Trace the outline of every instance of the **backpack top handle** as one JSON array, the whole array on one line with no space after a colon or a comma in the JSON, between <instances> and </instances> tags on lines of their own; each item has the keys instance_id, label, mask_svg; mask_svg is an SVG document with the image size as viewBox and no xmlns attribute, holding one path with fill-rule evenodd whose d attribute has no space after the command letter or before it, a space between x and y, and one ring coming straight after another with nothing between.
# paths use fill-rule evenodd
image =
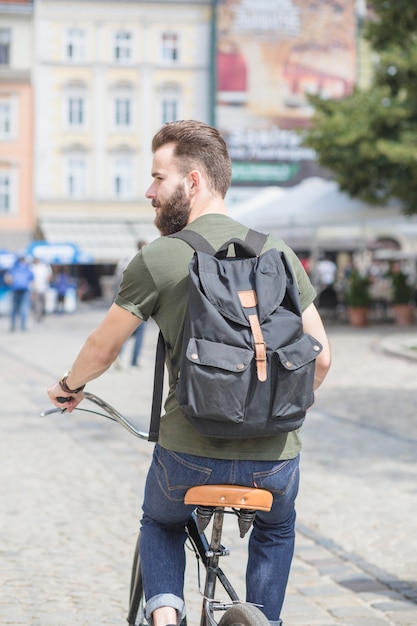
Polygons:
<instances>
[{"instance_id":1,"label":"backpack top handle","mask_svg":"<svg viewBox=\"0 0 417 626\"><path fill-rule=\"evenodd\" d=\"M226 258L230 245L234 244L235 248L235 253L237 257L246 257L259 256L267 239L267 235L251 229L249 229L244 241L236 238L233 238L226 242L216 251L206 239L198 233L190 229L186 229L170 235L168 237L181 239L187 243L196 251L203 252L219 258Z\"/></svg>"}]
</instances>

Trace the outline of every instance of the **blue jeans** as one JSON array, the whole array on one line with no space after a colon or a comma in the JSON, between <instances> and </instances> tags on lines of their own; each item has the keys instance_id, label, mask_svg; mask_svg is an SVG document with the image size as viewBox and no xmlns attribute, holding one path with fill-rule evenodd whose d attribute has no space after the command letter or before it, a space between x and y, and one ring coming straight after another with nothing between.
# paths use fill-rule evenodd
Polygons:
<instances>
[{"instance_id":1,"label":"blue jeans","mask_svg":"<svg viewBox=\"0 0 417 626\"><path fill-rule=\"evenodd\" d=\"M132 335L134 342L131 359L131 366L138 366L138 361L139 355L141 351L143 341L143 337L145 328L145 322L142 322L136 329Z\"/></svg>"},{"instance_id":2,"label":"blue jeans","mask_svg":"<svg viewBox=\"0 0 417 626\"><path fill-rule=\"evenodd\" d=\"M11 330L15 330L16 325L17 317L20 316L20 325L22 330L26 329L27 318L30 307L30 293L28 289L21 290L20 289L12 291L12 299L11 322Z\"/></svg>"},{"instance_id":3,"label":"blue jeans","mask_svg":"<svg viewBox=\"0 0 417 626\"><path fill-rule=\"evenodd\" d=\"M184 545L186 538L184 527L194 507L183 503L185 493L189 486L222 483L265 488L273 493L274 498L271 511L257 513L249 541L249 551L246 575L246 600L259 606L269 620L276 624L280 623L279 618L285 594L294 549L295 531L295 513L294 502L298 491L299 479L299 458L283 461L235 461L214 459L169 451L156 444L146 482L141 527L140 552L146 602L146 616L149 621L153 611L162 606L171 606L177 610L179 623L185 614L183 595L185 560Z\"/></svg>"}]
</instances>

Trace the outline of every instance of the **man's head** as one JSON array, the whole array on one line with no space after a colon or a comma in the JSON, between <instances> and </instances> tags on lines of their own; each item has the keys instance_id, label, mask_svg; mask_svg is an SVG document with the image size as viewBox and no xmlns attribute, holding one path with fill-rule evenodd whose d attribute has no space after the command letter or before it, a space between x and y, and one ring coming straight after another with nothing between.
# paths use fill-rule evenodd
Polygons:
<instances>
[{"instance_id":1,"label":"man's head","mask_svg":"<svg viewBox=\"0 0 417 626\"><path fill-rule=\"evenodd\" d=\"M167 144L175 144L173 155L179 170L184 176L194 169L201 170L206 175L210 190L215 193L219 193L224 199L231 182L231 163L226 144L218 130L202 122L191 120L183 120L165 124L154 137L152 143L152 151L154 155L158 149Z\"/></svg>"},{"instance_id":2,"label":"man's head","mask_svg":"<svg viewBox=\"0 0 417 626\"><path fill-rule=\"evenodd\" d=\"M156 210L155 224L163 235L171 234L180 230L187 224L193 201L196 197L196 191L203 191L211 198L224 198L230 185L231 177L231 163L225 142L217 130L201 122L190 120L165 124L155 136L152 143L152 150L154 154L152 177L154 181L145 195L152 200L152 204Z\"/></svg>"}]
</instances>

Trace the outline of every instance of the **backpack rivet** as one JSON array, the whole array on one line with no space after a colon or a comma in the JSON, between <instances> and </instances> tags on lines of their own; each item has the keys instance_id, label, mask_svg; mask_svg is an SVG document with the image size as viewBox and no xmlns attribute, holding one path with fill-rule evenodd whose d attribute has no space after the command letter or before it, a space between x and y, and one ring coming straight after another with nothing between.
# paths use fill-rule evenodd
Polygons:
<instances>
[{"instance_id":1,"label":"backpack rivet","mask_svg":"<svg viewBox=\"0 0 417 626\"><path fill-rule=\"evenodd\" d=\"M314 351L320 351L320 346L318 345L314 345L313 348Z\"/></svg>"},{"instance_id":2,"label":"backpack rivet","mask_svg":"<svg viewBox=\"0 0 417 626\"><path fill-rule=\"evenodd\" d=\"M198 359L198 355L197 353L193 353L192 352L191 357L193 360L197 360Z\"/></svg>"},{"instance_id":3,"label":"backpack rivet","mask_svg":"<svg viewBox=\"0 0 417 626\"><path fill-rule=\"evenodd\" d=\"M245 365L242 363L239 363L239 365L238 363L236 367L239 371L240 370L244 369Z\"/></svg>"},{"instance_id":4,"label":"backpack rivet","mask_svg":"<svg viewBox=\"0 0 417 626\"><path fill-rule=\"evenodd\" d=\"M287 361L286 364L287 367L289 368L293 367L293 363L291 361Z\"/></svg>"}]
</instances>

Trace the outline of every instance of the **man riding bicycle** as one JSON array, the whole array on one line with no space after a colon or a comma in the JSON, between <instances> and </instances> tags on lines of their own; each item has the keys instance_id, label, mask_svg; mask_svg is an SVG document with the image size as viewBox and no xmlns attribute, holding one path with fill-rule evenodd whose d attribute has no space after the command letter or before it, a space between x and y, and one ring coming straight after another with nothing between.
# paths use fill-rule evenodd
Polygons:
<instances>
[{"instance_id":1,"label":"man riding bicycle","mask_svg":"<svg viewBox=\"0 0 417 626\"><path fill-rule=\"evenodd\" d=\"M184 543L186 538L185 525L193 507L184 505L184 494L189 487L201 484L227 483L262 487L271 491L274 497L271 511L257 513L250 539L246 577L247 601L259 606L273 626L281 623L280 616L294 550L295 500L298 491L300 439L298 431L257 439L237 440L215 439L199 434L185 418L176 400L174 386L179 367L184 322L188 299L188 267L194 251L183 241L165 236L192 225L192 229L205 237L216 251L225 241L236 237L244 239L249 229L227 216L224 199L231 182L231 163L225 142L216 129L203 123L190 120L170 123L163 126L153 139L152 183L146 193L155 209L155 223L162 236L143 248L132 260L125 271L119 292L101 325L90 334L69 372L47 391L55 406L61 406L56 397L68 397L66 406L70 412L82 401L84 385L104 373L117 357L121 347L139 324L152 317L161 329L170 352L170 388L161 420L160 433L146 481L141 528L140 554L146 601L146 618L155 626L179 625L185 614L183 591L185 562ZM330 366L330 346L320 317L314 304L316 293L295 253L281 241L269 237L266 245L285 252L295 273L301 300L303 330L317 339L324 348L316 359L314 388L319 388Z\"/></svg>"}]
</instances>

